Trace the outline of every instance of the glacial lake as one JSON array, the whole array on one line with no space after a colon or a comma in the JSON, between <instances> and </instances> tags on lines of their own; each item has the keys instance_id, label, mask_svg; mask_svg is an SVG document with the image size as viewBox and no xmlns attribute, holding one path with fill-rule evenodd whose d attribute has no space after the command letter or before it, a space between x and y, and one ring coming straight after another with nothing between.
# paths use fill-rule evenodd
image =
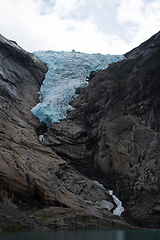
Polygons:
<instances>
[{"instance_id":1,"label":"glacial lake","mask_svg":"<svg viewBox=\"0 0 160 240\"><path fill-rule=\"evenodd\" d=\"M133 231L127 230L77 230L68 230L64 231L41 231L13 233L6 233L0 234L0 240L160 240L160 231L156 231L144 230L141 231L137 230L131 230Z\"/></svg>"}]
</instances>

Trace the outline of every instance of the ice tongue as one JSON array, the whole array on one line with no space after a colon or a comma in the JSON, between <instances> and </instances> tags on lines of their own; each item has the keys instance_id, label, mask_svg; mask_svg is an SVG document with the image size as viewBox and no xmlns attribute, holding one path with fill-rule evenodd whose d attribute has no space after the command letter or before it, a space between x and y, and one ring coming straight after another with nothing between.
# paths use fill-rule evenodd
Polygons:
<instances>
[{"instance_id":1,"label":"ice tongue","mask_svg":"<svg viewBox=\"0 0 160 240\"><path fill-rule=\"evenodd\" d=\"M62 52L50 51L39 51L34 53L35 56L39 57L42 61L46 63L49 69L44 80L40 90L40 103L35 106L32 110L32 113L38 117L42 121L46 123L48 128L52 122L57 122L62 119L66 117L68 111L70 111L73 109L70 104L75 97L79 94L83 87L84 87L88 84L87 79L91 71L96 71L107 68L110 63L118 61L123 59L125 57L122 55L113 55L91 54L76 52L75 50L71 52Z\"/></svg>"}]
</instances>

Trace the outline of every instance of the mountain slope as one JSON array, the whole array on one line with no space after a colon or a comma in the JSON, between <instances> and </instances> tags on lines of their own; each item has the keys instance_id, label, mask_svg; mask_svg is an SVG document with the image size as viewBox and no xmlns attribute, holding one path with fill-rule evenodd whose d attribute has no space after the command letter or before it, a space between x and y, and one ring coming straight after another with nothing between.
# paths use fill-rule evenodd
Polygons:
<instances>
[{"instance_id":1,"label":"mountain slope","mask_svg":"<svg viewBox=\"0 0 160 240\"><path fill-rule=\"evenodd\" d=\"M53 229L58 228L64 229L91 228L119 228L124 229L133 228L120 217L114 215L105 208L99 206L97 202L108 201L114 204L112 197L107 194L103 187L89 179L96 180L103 184L106 189L113 189L115 193L123 203L125 210L122 216L131 224L141 227L156 228L160 229L160 150L159 146L160 118L160 32L142 44L125 55L127 59L110 65L106 70L91 73L88 86L82 90L78 97L71 104L76 109L68 113L67 117L58 123L54 123L47 129L31 112L32 107L38 102L38 92L47 70L45 65L31 54L24 51L14 42L6 39L0 35L0 137L0 199L5 205L1 204L0 213L0 228L4 230L4 225L17 220L17 214L21 206L25 207L25 211L19 214L20 224L27 227L37 228L36 218L38 221L38 227L46 226ZM28 223L22 222L23 216L33 217L33 222ZM33 207L31 212L26 210L27 206L41 208L37 212ZM37 137L43 133L42 144ZM15 208L12 212L9 207Z\"/></svg>"},{"instance_id":2,"label":"mountain slope","mask_svg":"<svg viewBox=\"0 0 160 240\"><path fill-rule=\"evenodd\" d=\"M126 54L126 59L117 63L113 63L106 69L90 75L90 84L85 88L82 91L72 104L75 110L69 113L67 118L58 123L53 123L44 135L44 139L43 144L48 146L54 150L57 154L74 166L82 173L91 178L96 179L102 183L108 189L113 189L114 191L122 201L126 211L122 214L126 220L141 227L160 228L160 136L160 51L160 31L151 38L137 48Z\"/></svg>"},{"instance_id":3,"label":"mountain slope","mask_svg":"<svg viewBox=\"0 0 160 240\"><path fill-rule=\"evenodd\" d=\"M38 92L41 84L47 71L47 67L37 58L32 54L28 53L21 48L14 42L6 39L0 34L0 201L4 203L0 203L0 231L42 228L46 226L53 229L58 228L66 229L89 228L131 228L121 217L113 215L107 208L100 207L96 202L109 201L115 205L112 197L100 186L96 184L80 173L63 159L55 153L52 149L41 144L39 140L38 135L43 133L47 127L42 123L31 113L31 109L38 103Z\"/></svg>"}]
</instances>

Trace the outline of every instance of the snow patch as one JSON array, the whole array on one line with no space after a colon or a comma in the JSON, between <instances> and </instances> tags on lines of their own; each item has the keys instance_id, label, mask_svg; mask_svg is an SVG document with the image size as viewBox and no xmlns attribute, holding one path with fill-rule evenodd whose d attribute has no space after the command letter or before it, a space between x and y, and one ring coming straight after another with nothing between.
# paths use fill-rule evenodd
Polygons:
<instances>
[{"instance_id":1,"label":"snow patch","mask_svg":"<svg viewBox=\"0 0 160 240\"><path fill-rule=\"evenodd\" d=\"M103 185L99 183L99 182L94 180L93 182L92 180L92 182L101 188L106 191L106 190Z\"/></svg>"},{"instance_id":2,"label":"snow patch","mask_svg":"<svg viewBox=\"0 0 160 240\"><path fill-rule=\"evenodd\" d=\"M97 181L91 181L95 184L104 190L105 190L106 193L112 196L114 201L117 206L115 210L113 212L114 215L118 215L121 216L121 215L124 210L123 205L122 207L122 202L113 194L113 190L106 190L102 184L101 184ZM95 202L102 207L104 207L108 209L109 210L110 210L114 207L112 203L108 201L104 200L100 201Z\"/></svg>"},{"instance_id":3,"label":"snow patch","mask_svg":"<svg viewBox=\"0 0 160 240\"><path fill-rule=\"evenodd\" d=\"M96 204L98 204L100 207L107 208L110 212L111 208L112 210L114 206L111 202L104 200L100 201L97 201Z\"/></svg>"},{"instance_id":4,"label":"snow patch","mask_svg":"<svg viewBox=\"0 0 160 240\"><path fill-rule=\"evenodd\" d=\"M121 216L121 215L124 210L123 205L122 207L122 202L114 195L113 194L113 190L109 190L108 192L110 196L111 195L113 198L113 199L117 206L115 210L114 209L113 214Z\"/></svg>"},{"instance_id":5,"label":"snow patch","mask_svg":"<svg viewBox=\"0 0 160 240\"><path fill-rule=\"evenodd\" d=\"M39 135L39 140L42 144L44 140L44 136L43 135Z\"/></svg>"}]
</instances>

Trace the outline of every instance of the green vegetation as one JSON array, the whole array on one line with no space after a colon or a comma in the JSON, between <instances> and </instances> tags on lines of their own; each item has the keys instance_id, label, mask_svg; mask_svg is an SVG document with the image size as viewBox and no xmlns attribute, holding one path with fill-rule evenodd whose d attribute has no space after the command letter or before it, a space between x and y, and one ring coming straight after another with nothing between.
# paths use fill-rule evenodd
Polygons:
<instances>
[{"instance_id":1,"label":"green vegetation","mask_svg":"<svg viewBox=\"0 0 160 240\"><path fill-rule=\"evenodd\" d=\"M29 227L27 226L22 225L18 222L12 222L8 221L5 225L1 225L1 232L11 232L20 231L29 230Z\"/></svg>"}]
</instances>

